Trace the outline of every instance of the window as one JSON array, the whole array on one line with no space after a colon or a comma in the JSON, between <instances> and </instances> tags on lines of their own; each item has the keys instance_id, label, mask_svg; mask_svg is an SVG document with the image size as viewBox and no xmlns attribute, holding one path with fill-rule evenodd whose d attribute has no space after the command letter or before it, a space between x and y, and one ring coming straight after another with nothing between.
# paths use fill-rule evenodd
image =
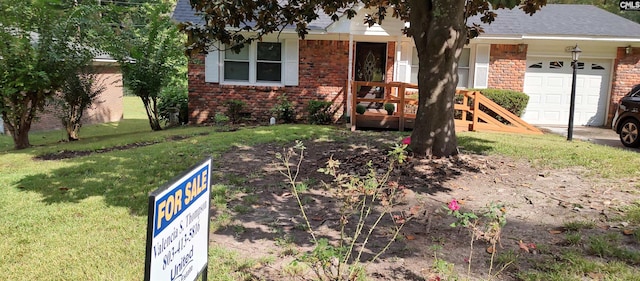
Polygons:
<instances>
[{"instance_id":1,"label":"window","mask_svg":"<svg viewBox=\"0 0 640 281\"><path fill-rule=\"evenodd\" d=\"M280 42L256 42L251 44L245 45L239 53L235 52L228 47L224 54L223 81L226 82L267 83L282 83L282 47Z\"/></svg>"},{"instance_id":2,"label":"window","mask_svg":"<svg viewBox=\"0 0 640 281\"><path fill-rule=\"evenodd\" d=\"M470 62L470 48L464 48L461 55L459 60L458 71L458 82L457 87L467 88L469 84ZM414 47L413 49L411 63L411 72L410 83L417 84L417 78L419 66L418 56L417 53L417 49Z\"/></svg>"},{"instance_id":3,"label":"window","mask_svg":"<svg viewBox=\"0 0 640 281\"><path fill-rule=\"evenodd\" d=\"M537 62L539 63L535 63L529 66L529 68L534 69L541 69L543 67L543 63L541 62Z\"/></svg>"},{"instance_id":4,"label":"window","mask_svg":"<svg viewBox=\"0 0 640 281\"><path fill-rule=\"evenodd\" d=\"M552 69L559 69L563 67L564 66L564 62L562 61L551 61L549 64L549 68Z\"/></svg>"},{"instance_id":5,"label":"window","mask_svg":"<svg viewBox=\"0 0 640 281\"><path fill-rule=\"evenodd\" d=\"M457 87L467 88L469 84L470 62L470 48L464 48L460 57L458 67L458 82Z\"/></svg>"}]
</instances>

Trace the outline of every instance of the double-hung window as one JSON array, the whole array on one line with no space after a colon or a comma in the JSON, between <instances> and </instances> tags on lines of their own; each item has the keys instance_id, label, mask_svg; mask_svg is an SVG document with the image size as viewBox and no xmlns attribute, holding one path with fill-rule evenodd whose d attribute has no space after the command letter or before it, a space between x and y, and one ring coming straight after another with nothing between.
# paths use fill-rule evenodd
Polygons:
<instances>
[{"instance_id":1,"label":"double-hung window","mask_svg":"<svg viewBox=\"0 0 640 281\"><path fill-rule=\"evenodd\" d=\"M469 84L470 64L470 48L463 48L462 53L459 59L458 70L458 83L456 87L467 88ZM417 84L418 80L417 78L419 66L418 55L415 46L412 51L410 83Z\"/></svg>"},{"instance_id":2,"label":"double-hung window","mask_svg":"<svg viewBox=\"0 0 640 281\"><path fill-rule=\"evenodd\" d=\"M244 46L239 53L234 52L229 46L224 53L223 82L231 83L249 83L282 84L283 55L281 42L254 42Z\"/></svg>"}]
</instances>

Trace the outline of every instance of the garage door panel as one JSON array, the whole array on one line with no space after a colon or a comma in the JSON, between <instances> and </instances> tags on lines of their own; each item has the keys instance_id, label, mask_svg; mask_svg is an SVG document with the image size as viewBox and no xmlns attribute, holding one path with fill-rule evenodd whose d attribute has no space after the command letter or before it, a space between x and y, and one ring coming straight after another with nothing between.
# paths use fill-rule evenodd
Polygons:
<instances>
[{"instance_id":1,"label":"garage door panel","mask_svg":"<svg viewBox=\"0 0 640 281\"><path fill-rule=\"evenodd\" d=\"M561 104L562 102L562 95L558 94L549 94L545 96L544 102L548 104Z\"/></svg>"},{"instance_id":2,"label":"garage door panel","mask_svg":"<svg viewBox=\"0 0 640 281\"><path fill-rule=\"evenodd\" d=\"M525 74L524 92L529 96L529 102L522 119L533 124L567 124L569 113L572 76L572 69L569 61L563 61L553 58L534 58L527 62L528 68ZM598 126L603 125L606 108L606 104L610 67L610 62L606 60L587 61L583 62L584 69L577 69L576 86L576 99L574 117L574 125L593 125ZM542 67L530 68L535 64L542 65Z\"/></svg>"}]
</instances>

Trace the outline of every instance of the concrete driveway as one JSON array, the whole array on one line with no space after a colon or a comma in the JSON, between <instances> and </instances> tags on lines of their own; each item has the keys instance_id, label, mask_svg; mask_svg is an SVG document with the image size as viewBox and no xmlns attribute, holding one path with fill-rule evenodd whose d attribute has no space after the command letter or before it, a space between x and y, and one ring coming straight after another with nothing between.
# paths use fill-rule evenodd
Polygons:
<instances>
[{"instance_id":1,"label":"concrete driveway","mask_svg":"<svg viewBox=\"0 0 640 281\"><path fill-rule=\"evenodd\" d=\"M637 152L640 152L640 149L636 148L630 148L624 147L620 141L618 134L609 128L602 127L576 126L573 130L573 139L587 141L598 144L610 146ZM568 126L549 125L547 126L540 126L538 127L546 133L554 133L566 137L568 132Z\"/></svg>"}]
</instances>

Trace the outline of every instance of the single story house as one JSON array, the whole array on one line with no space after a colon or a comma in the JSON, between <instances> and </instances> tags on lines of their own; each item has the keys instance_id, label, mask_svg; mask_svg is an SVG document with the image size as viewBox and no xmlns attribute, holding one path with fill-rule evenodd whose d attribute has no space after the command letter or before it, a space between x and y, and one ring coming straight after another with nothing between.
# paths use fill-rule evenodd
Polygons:
<instances>
[{"instance_id":1,"label":"single story house","mask_svg":"<svg viewBox=\"0 0 640 281\"><path fill-rule=\"evenodd\" d=\"M577 69L575 125L605 126L610 124L616 103L635 84L640 83L640 24L628 20L593 6L552 4L545 6L531 17L518 9L510 10L499 9L496 21L489 25L483 24L485 32L465 45L459 66L459 88L491 88L510 89L524 92L531 97L523 119L532 124L567 124L572 77L571 56L570 49L577 45L582 50ZM367 26L362 22L366 10L362 9L355 18L349 20L344 16L335 22L326 16L309 23L310 31L305 40L299 39L293 30L264 38L262 42L254 42L237 54L230 51L219 51L215 45L209 53L192 56L189 63L189 113L190 123L203 123L211 121L216 112L224 112L226 100L234 99L246 102L256 120L267 122L270 116L269 111L283 93L296 105L299 113L303 113L309 100L329 100L337 106L337 116L350 112L352 94L351 81L417 82L417 56L413 40L400 33L405 23L389 16L381 25ZM179 0L173 14L174 21L198 23L202 21L191 8L188 0ZM479 22L479 18L471 18L471 22Z\"/></svg>"},{"instance_id":2,"label":"single story house","mask_svg":"<svg viewBox=\"0 0 640 281\"><path fill-rule=\"evenodd\" d=\"M92 66L98 74L98 82L103 83L105 90L88 109L85 110L82 121L83 125L104 123L121 121L123 117L123 113L124 101L123 96L124 90L122 80L122 75L117 61L106 54L100 54L93 59ZM31 127L31 131L39 131L63 129L64 128L60 120L56 115L52 106L47 106L44 110L38 114L38 119L33 122Z\"/></svg>"}]
</instances>

